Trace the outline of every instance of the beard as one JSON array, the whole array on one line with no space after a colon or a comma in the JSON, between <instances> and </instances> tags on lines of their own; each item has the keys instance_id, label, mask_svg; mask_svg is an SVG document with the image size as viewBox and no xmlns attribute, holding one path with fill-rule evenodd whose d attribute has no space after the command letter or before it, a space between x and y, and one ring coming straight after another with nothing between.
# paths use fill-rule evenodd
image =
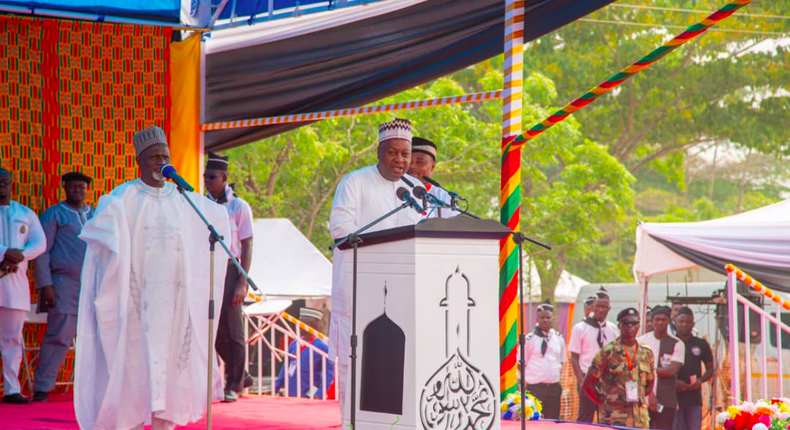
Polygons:
<instances>
[{"instance_id":1,"label":"beard","mask_svg":"<svg viewBox=\"0 0 790 430\"><path fill-rule=\"evenodd\" d=\"M164 182L165 180L164 176L158 171L152 171L151 174L152 179L159 182Z\"/></svg>"}]
</instances>

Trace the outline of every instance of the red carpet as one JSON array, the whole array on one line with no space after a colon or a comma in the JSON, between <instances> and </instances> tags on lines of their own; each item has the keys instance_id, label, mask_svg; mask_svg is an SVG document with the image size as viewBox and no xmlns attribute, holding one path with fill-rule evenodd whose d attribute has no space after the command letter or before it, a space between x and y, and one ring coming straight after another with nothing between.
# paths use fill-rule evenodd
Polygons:
<instances>
[{"instance_id":1,"label":"red carpet","mask_svg":"<svg viewBox=\"0 0 790 430\"><path fill-rule=\"evenodd\" d=\"M311 430L340 429L340 415L338 402L332 401L327 402L293 399L250 396L231 404L213 403L213 429L222 430L247 430L251 428L265 430ZM51 396L48 403L32 403L28 405L10 405L0 404L0 427L4 430L73 430L78 428L76 423L71 396ZM526 428L532 430L599 430L603 427L575 423L527 422ZM513 430L520 429L520 423L516 421L503 421L502 428ZM178 428L193 430L205 428L206 423L205 418L201 422Z\"/></svg>"}]
</instances>

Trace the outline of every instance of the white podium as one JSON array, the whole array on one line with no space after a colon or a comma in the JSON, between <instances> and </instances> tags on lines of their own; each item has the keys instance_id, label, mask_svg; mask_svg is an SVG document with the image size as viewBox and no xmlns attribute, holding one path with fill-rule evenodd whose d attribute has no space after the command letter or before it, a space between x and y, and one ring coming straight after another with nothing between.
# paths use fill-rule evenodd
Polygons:
<instances>
[{"instance_id":1,"label":"white podium","mask_svg":"<svg viewBox=\"0 0 790 430\"><path fill-rule=\"evenodd\" d=\"M498 268L499 240L509 235L509 230L496 221L458 217L451 219L431 219L417 225L364 234L358 250L357 355L357 399L356 430L420 429L500 429L499 394L499 305ZM345 269L350 283L352 277L352 251L346 247ZM350 374L345 404L350 409ZM346 413L343 428L347 427L350 414Z\"/></svg>"}]
</instances>

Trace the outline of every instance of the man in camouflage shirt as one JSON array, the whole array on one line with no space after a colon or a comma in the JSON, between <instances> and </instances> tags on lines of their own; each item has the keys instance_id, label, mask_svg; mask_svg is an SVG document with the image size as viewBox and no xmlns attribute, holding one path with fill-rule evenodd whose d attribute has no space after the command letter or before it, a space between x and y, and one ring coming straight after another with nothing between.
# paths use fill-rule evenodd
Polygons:
<instances>
[{"instance_id":1,"label":"man in camouflage shirt","mask_svg":"<svg viewBox=\"0 0 790 430\"><path fill-rule=\"evenodd\" d=\"M655 381L654 354L648 346L637 344L636 337L640 326L639 314L635 308L627 308L619 313L617 318L621 334L616 340L602 348L595 356L583 384L583 390L599 407L599 423L604 425L649 429L649 414L645 394L651 392ZM599 380L601 387L600 393L595 387Z\"/></svg>"}]
</instances>

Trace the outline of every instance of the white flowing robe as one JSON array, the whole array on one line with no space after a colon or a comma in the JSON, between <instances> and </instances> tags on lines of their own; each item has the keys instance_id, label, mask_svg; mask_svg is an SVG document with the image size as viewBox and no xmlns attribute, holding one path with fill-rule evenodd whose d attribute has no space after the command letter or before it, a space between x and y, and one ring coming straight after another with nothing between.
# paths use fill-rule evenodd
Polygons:
<instances>
[{"instance_id":1,"label":"white flowing robe","mask_svg":"<svg viewBox=\"0 0 790 430\"><path fill-rule=\"evenodd\" d=\"M213 352L213 346L208 345L208 317L210 257L207 228L172 184L168 183L164 188L152 188L138 179L124 184L100 199L95 216L84 226L80 237L88 244L82 273L75 369L75 409L78 422L82 429L126 430L150 422L152 416L182 425L199 420L205 412L208 351ZM195 193L187 194L222 236L230 238L229 218L226 209ZM227 257L217 245L214 269L214 308L217 316L222 303ZM216 400L222 398L222 385L215 359L213 374L213 395Z\"/></svg>"},{"instance_id":2,"label":"white flowing robe","mask_svg":"<svg viewBox=\"0 0 790 430\"><path fill-rule=\"evenodd\" d=\"M330 235L335 240L343 238L404 203L396 195L397 188L404 187L411 192L411 188L401 180L394 182L385 179L379 172L377 166L373 165L351 172L339 183L335 193L330 216ZM344 383L344 371L349 360L352 310L351 294L352 290L351 276L347 276L345 265L352 263L352 250L341 250L336 248L333 253L332 312L330 323L330 356L338 356L339 365L338 372L338 381ZM408 225L413 225L423 219L423 215L410 208L406 208L369 229L365 233L373 232ZM419 184L418 179L405 175L414 184Z\"/></svg>"}]
</instances>

